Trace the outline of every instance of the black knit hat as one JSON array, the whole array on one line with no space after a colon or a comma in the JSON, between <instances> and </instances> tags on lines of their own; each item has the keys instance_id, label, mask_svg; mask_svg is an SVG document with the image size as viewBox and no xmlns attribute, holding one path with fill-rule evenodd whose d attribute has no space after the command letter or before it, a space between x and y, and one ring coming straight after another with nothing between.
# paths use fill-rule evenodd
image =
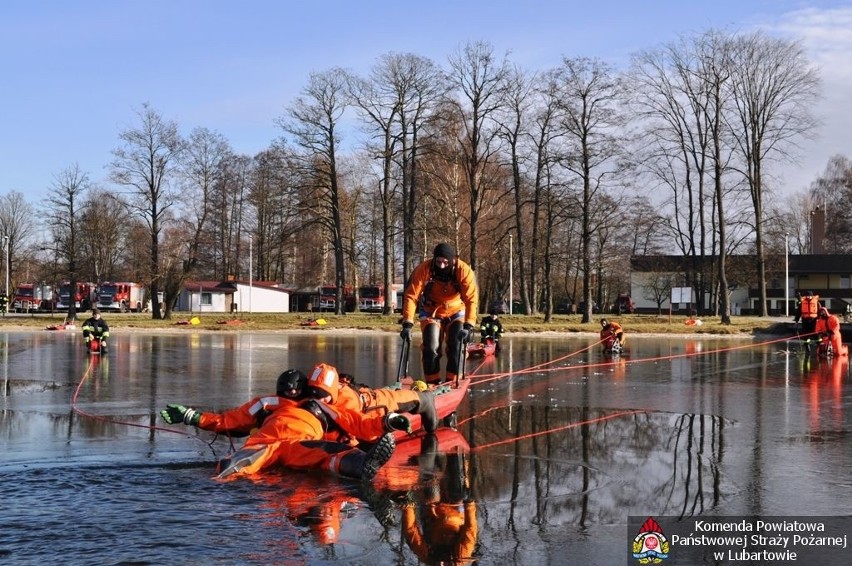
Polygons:
<instances>
[{"instance_id":1,"label":"black knit hat","mask_svg":"<svg viewBox=\"0 0 852 566\"><path fill-rule=\"evenodd\" d=\"M434 248L433 255L435 257L443 257L451 261L455 259L456 255L454 249L450 244L446 243L440 243Z\"/></svg>"}]
</instances>

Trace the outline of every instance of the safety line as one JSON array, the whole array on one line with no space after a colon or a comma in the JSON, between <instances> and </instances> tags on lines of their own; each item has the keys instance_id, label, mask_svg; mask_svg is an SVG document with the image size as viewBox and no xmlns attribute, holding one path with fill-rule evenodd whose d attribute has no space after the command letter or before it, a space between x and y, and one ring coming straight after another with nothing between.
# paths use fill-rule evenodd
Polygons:
<instances>
[{"instance_id":1,"label":"safety line","mask_svg":"<svg viewBox=\"0 0 852 566\"><path fill-rule=\"evenodd\" d=\"M643 410L632 410L630 411L624 411L596 418L578 422L571 423L542 431L534 432L486 444L478 445L470 449L473 451L477 451L523 440L553 433L581 426L605 421L624 416L647 413Z\"/></svg>"},{"instance_id":2,"label":"safety line","mask_svg":"<svg viewBox=\"0 0 852 566\"><path fill-rule=\"evenodd\" d=\"M565 356L537 365L515 371L499 374L489 377L483 376L478 380L471 382L471 387L506 377L544 371L559 371L579 369L600 368L624 364L631 364L662 361L694 356L703 356L723 352L769 345L779 342L785 342L791 340L789 336L767 341L698 352L669 355L638 359L626 359L621 357L608 361L554 368L540 369L546 366L589 349L601 343L601 341Z\"/></svg>"},{"instance_id":3,"label":"safety line","mask_svg":"<svg viewBox=\"0 0 852 566\"><path fill-rule=\"evenodd\" d=\"M185 430L174 429L152 425L129 422L88 412L80 408L77 403L79 395L85 382L90 376L94 367L98 364L94 355L90 355L89 363L78 384L71 398L71 410L81 416L103 422L151 430L178 434L198 440L213 449L212 444L216 437L209 442L197 436L190 434Z\"/></svg>"},{"instance_id":4,"label":"safety line","mask_svg":"<svg viewBox=\"0 0 852 566\"><path fill-rule=\"evenodd\" d=\"M479 379L471 381L470 387L506 377L537 372L546 366L554 364L587 351L602 343L603 339L598 341L580 349L569 353L563 356L538 364L514 371L488 375L477 376ZM597 365L603 366L612 364L617 362L605 362ZM572 368L581 366L571 366ZM564 368L554 368L557 369L566 369Z\"/></svg>"}]
</instances>

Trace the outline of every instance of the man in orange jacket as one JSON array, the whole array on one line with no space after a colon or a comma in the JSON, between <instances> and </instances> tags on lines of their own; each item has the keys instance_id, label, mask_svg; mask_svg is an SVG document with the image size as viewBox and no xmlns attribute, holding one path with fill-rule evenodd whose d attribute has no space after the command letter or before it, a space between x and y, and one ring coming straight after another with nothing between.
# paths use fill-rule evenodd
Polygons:
<instances>
[{"instance_id":1,"label":"man in orange jacket","mask_svg":"<svg viewBox=\"0 0 852 566\"><path fill-rule=\"evenodd\" d=\"M818 315L815 327L815 332L820 336L821 340L819 351L822 355L827 355L828 346L830 343L833 356L840 356L844 355L844 351L842 343L842 337L840 327L840 322L838 317L829 313L826 307L820 307L818 311Z\"/></svg>"},{"instance_id":2,"label":"man in orange jacket","mask_svg":"<svg viewBox=\"0 0 852 566\"><path fill-rule=\"evenodd\" d=\"M463 372L465 342L469 341L477 319L478 305L478 289L474 272L469 265L457 257L454 248L445 242L434 247L432 258L423 262L415 268L408 281L403 300L401 337L405 340L410 340L415 314L419 307L418 315L422 334L422 368L424 380L428 383L441 383L440 372L441 344L443 338L447 357L446 370L446 381L455 381Z\"/></svg>"},{"instance_id":3,"label":"man in orange jacket","mask_svg":"<svg viewBox=\"0 0 852 566\"><path fill-rule=\"evenodd\" d=\"M605 349L616 350L624 346L625 341L623 329L619 323L609 321L606 319L601 319L600 323L601 325L600 338L604 343ZM607 348L607 339L611 337L614 339L613 343Z\"/></svg>"},{"instance_id":4,"label":"man in orange jacket","mask_svg":"<svg viewBox=\"0 0 852 566\"><path fill-rule=\"evenodd\" d=\"M160 414L169 425L180 422L216 432L242 431L260 424L250 435L241 449L220 465L221 471L217 477L221 479L257 473L277 463L295 469L326 469L339 475L369 480L390 459L396 445L391 430L407 430L410 426L407 418L397 413L384 414L377 412L367 414L344 407L330 407L338 400L339 378L335 368L319 363L308 378L296 370L288 370L279 377L275 396L255 398L241 406L221 414L204 412L178 405L169 405ZM324 440L330 429L340 430L343 434L377 442L366 453L348 443ZM297 398L304 396L299 387L307 393L308 400Z\"/></svg>"}]
</instances>

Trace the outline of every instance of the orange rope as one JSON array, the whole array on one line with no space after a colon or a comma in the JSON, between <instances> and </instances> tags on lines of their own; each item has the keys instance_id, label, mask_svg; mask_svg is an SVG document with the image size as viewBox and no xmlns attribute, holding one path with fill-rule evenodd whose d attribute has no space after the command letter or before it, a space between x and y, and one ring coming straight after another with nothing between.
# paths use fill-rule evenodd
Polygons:
<instances>
[{"instance_id":1,"label":"orange rope","mask_svg":"<svg viewBox=\"0 0 852 566\"><path fill-rule=\"evenodd\" d=\"M212 441L208 442L201 438L188 433L184 430L180 430L125 421L91 413L80 408L77 404L78 398L84 384L91 374L93 369L97 364L95 355L90 355L89 363L74 392L71 399L71 408L73 412L81 416L89 418L103 422L117 424L126 426L179 434L201 441L212 449Z\"/></svg>"},{"instance_id":2,"label":"orange rope","mask_svg":"<svg viewBox=\"0 0 852 566\"><path fill-rule=\"evenodd\" d=\"M527 434L473 447L472 450L476 451L511 443L526 439L549 434L560 431L584 425L597 423L628 415L641 414L647 412L644 410L633 410L629 411L624 411L605 416L579 422L571 423L546 430Z\"/></svg>"}]
</instances>

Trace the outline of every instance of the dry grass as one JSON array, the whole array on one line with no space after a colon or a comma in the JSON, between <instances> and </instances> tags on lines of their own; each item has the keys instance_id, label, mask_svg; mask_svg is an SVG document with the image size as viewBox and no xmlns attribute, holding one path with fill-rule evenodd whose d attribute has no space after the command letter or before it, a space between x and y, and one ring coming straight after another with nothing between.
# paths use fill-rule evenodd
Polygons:
<instances>
[{"instance_id":1,"label":"dry grass","mask_svg":"<svg viewBox=\"0 0 852 566\"><path fill-rule=\"evenodd\" d=\"M287 314L243 313L233 317L221 313L196 315L201 323L197 325L186 325L191 316L186 313L176 313L171 320L154 320L149 313L137 314L104 313L104 317L112 329L149 330L185 329L228 332L232 331L333 330L399 331L399 314L387 316L376 314L351 313L341 316L330 314L291 313ZM590 323L582 324L580 315L555 315L548 324L542 316L509 315L501 317L506 333L579 332L599 332L599 319L605 317L619 321L627 333L718 335L752 335L758 333L788 333L791 329L792 321L781 322L776 318L746 317L733 317L730 325L722 325L717 317L704 317L701 326L687 326L685 316L626 315L620 316L594 315ZM64 315L54 314L22 315L18 314L0 318L0 329L40 329L64 323ZM310 321L321 318L327 323L319 326L309 325ZM78 315L78 327L89 314Z\"/></svg>"}]
</instances>

